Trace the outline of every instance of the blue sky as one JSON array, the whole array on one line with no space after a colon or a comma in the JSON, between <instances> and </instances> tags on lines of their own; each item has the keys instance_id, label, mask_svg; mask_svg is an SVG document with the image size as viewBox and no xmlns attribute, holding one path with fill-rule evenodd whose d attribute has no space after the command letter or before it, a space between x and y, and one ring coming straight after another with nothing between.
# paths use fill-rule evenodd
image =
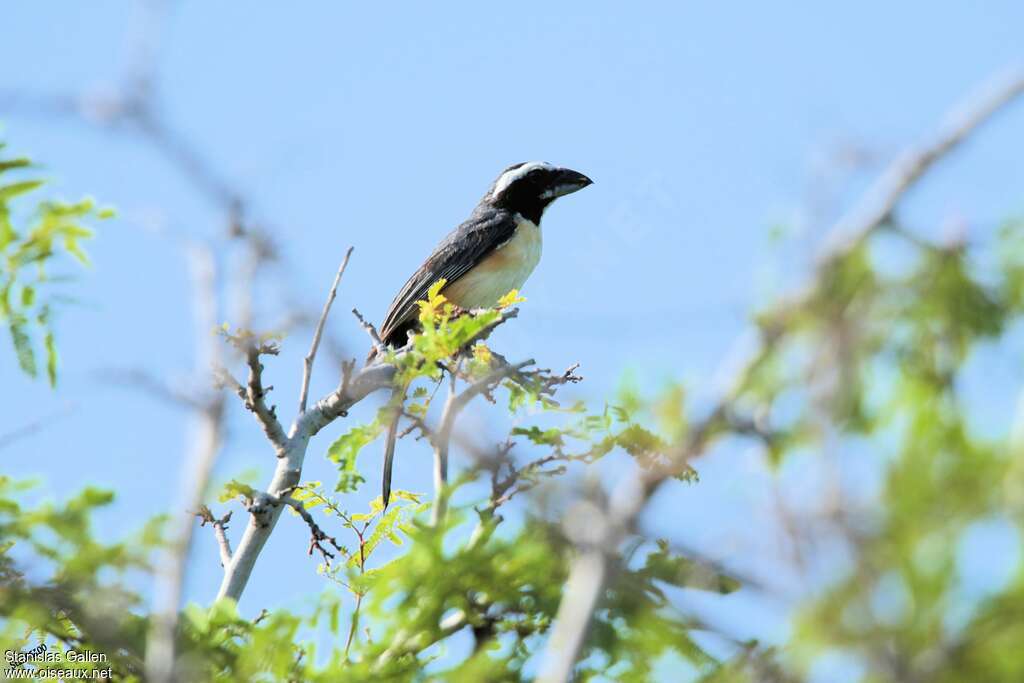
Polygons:
<instances>
[{"instance_id":1,"label":"blue sky","mask_svg":"<svg viewBox=\"0 0 1024 683\"><path fill-rule=\"evenodd\" d=\"M378 320L397 288L443 235L465 217L496 174L509 163L538 158L576 168L596 180L593 187L563 200L546 215L544 258L524 290L529 303L494 341L504 354L559 368L578 361L587 380L575 394L598 400L619 385L624 372L652 387L672 377L704 388L752 309L800 277L812 247L870 175L835 173L829 156L846 143L862 145L881 161L934 127L943 111L985 76L1019 57L1024 5L1008 3L693 3L519 2L483 9L478 4L317 3L295 7L269 3L181 3L172 8L159 45L158 93L169 119L254 200L253 214L272 229L286 255L290 291L317 307L347 245L356 247L331 327L361 353L365 342L346 310L354 306ZM118 489L121 503L105 520L111 535L128 530L168 506L185 441L185 414L96 378L99 370L142 366L173 376L192 366L192 335L185 262L171 240L144 227L155 220L171 231L199 237L219 231L224 217L136 137L99 131L85 123L0 111L6 141L44 162L57 190L69 198L88 193L118 207L121 218L105 225L91 250L95 265L74 287L79 303L58 320L64 367L57 394L20 376L9 353L0 354L0 376L8 386L0 432L55 414L52 426L4 452L4 471L42 477L60 495L90 481ZM133 46L128 37L142 15L132 4L33 2L8 6L0 55L0 91L59 92L115 88ZM913 227L935 234L959 217L981 233L1024 206L1024 167L1019 163L1024 114L1019 105L999 118L910 198L906 214ZM741 452L706 461L701 484L671 501L660 500L648 523L724 558L774 552L759 525L766 503L764 467ZM294 603L316 580L301 551L305 530L284 521L257 570L242 607ZM747 595L728 599L720 613L737 630L777 638L784 632L784 605ZM231 442L217 471L221 479L250 468L270 472L269 453L247 415L233 416ZM188 596L206 601L215 589L219 571L211 538L201 534ZM305 337L287 340L285 353L268 367L283 397L296 395ZM398 464L397 486L428 491L427 459L408 455ZM341 428L337 425L310 450L309 477L330 476L318 453ZM985 398L995 415L1008 415L1014 394L998 390ZM327 390L334 375L323 365L313 391ZM813 486L794 472L782 472L791 487ZM823 201L816 212L803 211L812 197ZM666 520L700 520L679 530Z\"/></svg>"}]
</instances>

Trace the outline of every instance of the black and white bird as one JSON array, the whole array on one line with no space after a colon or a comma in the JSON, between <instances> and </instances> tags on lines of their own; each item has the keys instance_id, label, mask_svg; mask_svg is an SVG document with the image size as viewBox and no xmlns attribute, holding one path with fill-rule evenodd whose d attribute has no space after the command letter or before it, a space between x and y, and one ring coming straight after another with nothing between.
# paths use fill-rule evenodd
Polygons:
<instances>
[{"instance_id":1,"label":"black and white bird","mask_svg":"<svg viewBox=\"0 0 1024 683\"><path fill-rule=\"evenodd\" d=\"M391 303L380 328L380 337L385 344L392 347L404 346L417 324L419 309L416 302L424 299L429 288L441 279L446 281L441 293L453 304L464 309L493 307L508 291L522 287L539 262L542 250L541 218L545 210L555 199L575 192L591 184L591 179L576 171L537 161L512 165L501 173L467 219L440 242L433 252L405 284ZM398 421L394 419L390 426L386 440L383 482L383 504L388 505L393 455Z\"/></svg>"},{"instance_id":2,"label":"black and white bird","mask_svg":"<svg viewBox=\"0 0 1024 683\"><path fill-rule=\"evenodd\" d=\"M513 165L503 171L466 221L450 233L408 280L390 305L380 329L380 337L387 346L403 347L419 316L416 302L424 299L430 286L443 278L446 282L442 292L449 301L464 309L493 307L499 299L513 289L520 289L539 262L542 246L540 223L544 210L557 198L577 191L591 184L591 180L581 173L542 162L527 162Z\"/></svg>"}]
</instances>

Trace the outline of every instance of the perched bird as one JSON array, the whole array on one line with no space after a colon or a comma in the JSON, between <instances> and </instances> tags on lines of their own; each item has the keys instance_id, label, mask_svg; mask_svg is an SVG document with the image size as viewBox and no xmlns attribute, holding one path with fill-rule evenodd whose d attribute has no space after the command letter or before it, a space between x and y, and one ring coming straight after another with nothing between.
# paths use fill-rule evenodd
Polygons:
<instances>
[{"instance_id":1,"label":"perched bird","mask_svg":"<svg viewBox=\"0 0 1024 683\"><path fill-rule=\"evenodd\" d=\"M405 284L391 303L380 328L380 339L390 347L402 347L417 324L419 309L416 302L424 299L429 288L442 278L446 282L441 292L453 304L464 309L493 307L511 289L520 289L539 262L542 246L540 223L544 210L557 198L577 191L591 184L591 179L575 170L557 167L545 162L525 162L510 166L501 173L468 218L447 236ZM396 416L389 427L385 447L383 483L383 502L386 507L389 499L391 474L398 420Z\"/></svg>"}]
</instances>

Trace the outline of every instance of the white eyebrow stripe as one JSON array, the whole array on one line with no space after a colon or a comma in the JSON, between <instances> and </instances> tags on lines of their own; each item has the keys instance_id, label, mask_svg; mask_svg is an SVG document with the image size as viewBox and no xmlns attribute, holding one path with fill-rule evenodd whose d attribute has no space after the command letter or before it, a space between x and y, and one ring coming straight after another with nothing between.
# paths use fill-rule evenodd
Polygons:
<instances>
[{"instance_id":1,"label":"white eyebrow stripe","mask_svg":"<svg viewBox=\"0 0 1024 683\"><path fill-rule=\"evenodd\" d=\"M519 167L505 172L497 180L491 193L490 198L495 199L517 180L521 178L531 171L540 168L551 170L555 167L547 162L536 161L526 163Z\"/></svg>"}]
</instances>

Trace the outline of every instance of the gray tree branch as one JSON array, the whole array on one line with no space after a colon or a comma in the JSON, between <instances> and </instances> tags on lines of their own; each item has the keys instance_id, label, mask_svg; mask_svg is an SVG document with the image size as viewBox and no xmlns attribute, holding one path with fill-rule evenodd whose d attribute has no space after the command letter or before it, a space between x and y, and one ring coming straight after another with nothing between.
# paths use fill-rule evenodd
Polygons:
<instances>
[{"instance_id":1,"label":"gray tree branch","mask_svg":"<svg viewBox=\"0 0 1024 683\"><path fill-rule=\"evenodd\" d=\"M447 499L448 463L450 444L456 419L463 409L476 397L490 390L506 378L519 372L525 367L533 365L535 361L531 359L514 364L503 363L502 366L470 384L460 392L455 392L455 375L452 376L451 389L445 403L437 432L431 436L434 448L434 481L435 497L432 520L433 525L438 525L443 521L447 507Z\"/></svg>"},{"instance_id":2,"label":"gray tree branch","mask_svg":"<svg viewBox=\"0 0 1024 683\"><path fill-rule=\"evenodd\" d=\"M195 515L201 519L200 527L205 526L208 524L212 527L218 545L222 567L227 567L230 562L232 553L231 552L230 542L226 535L227 524L233 514L230 510L220 518L216 518L208 506L202 505Z\"/></svg>"}]
</instances>

